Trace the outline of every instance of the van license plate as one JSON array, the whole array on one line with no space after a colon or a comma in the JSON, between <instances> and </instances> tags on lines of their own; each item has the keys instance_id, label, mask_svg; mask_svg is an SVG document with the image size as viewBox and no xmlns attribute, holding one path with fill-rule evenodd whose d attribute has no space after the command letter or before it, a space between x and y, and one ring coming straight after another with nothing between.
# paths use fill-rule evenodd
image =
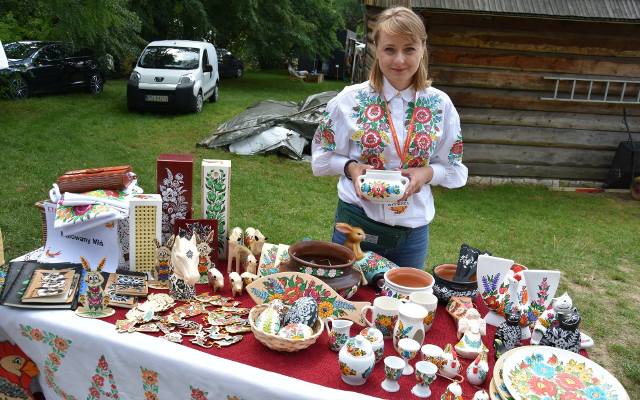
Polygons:
<instances>
[{"instance_id":1,"label":"van license plate","mask_svg":"<svg viewBox=\"0 0 640 400\"><path fill-rule=\"evenodd\" d=\"M146 94L145 99L147 102L158 102L167 103L168 101L168 96L156 95L147 95Z\"/></svg>"}]
</instances>

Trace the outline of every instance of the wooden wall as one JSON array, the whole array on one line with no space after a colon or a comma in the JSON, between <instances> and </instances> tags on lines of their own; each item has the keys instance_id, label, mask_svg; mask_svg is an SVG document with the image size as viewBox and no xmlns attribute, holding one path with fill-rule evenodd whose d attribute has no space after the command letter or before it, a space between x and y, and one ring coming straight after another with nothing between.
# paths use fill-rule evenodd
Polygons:
<instances>
[{"instance_id":1,"label":"wooden wall","mask_svg":"<svg viewBox=\"0 0 640 400\"><path fill-rule=\"evenodd\" d=\"M464 160L472 175L570 179L604 181L618 143L628 138L622 104L540 100L554 95L555 81L545 80L544 76L590 75L595 79L627 79L640 81L640 24L612 23L422 12L428 32L430 69L433 85L449 94L461 115L465 143ZM635 140L640 140L640 105L626 104L627 124ZM373 65L373 46L370 34L378 9L368 7L367 66ZM640 82L627 85L625 99L637 98L640 88ZM609 94L620 96L622 83L610 86ZM578 84L575 93L586 95L588 84ZM593 85L592 95L602 94L605 88L601 85ZM568 93L571 89L569 85L561 85L559 90Z\"/></svg>"}]
</instances>

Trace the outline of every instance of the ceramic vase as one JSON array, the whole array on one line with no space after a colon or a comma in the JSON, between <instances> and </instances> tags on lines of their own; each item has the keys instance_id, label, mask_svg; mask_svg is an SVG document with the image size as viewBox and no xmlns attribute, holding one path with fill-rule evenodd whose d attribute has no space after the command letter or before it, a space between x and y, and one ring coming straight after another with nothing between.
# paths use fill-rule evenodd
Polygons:
<instances>
[{"instance_id":1,"label":"ceramic vase","mask_svg":"<svg viewBox=\"0 0 640 400\"><path fill-rule=\"evenodd\" d=\"M426 309L416 304L408 303L404 303L399 306L398 311L398 320L394 328L393 339L394 348L399 352L398 341L404 338L409 338L415 340L421 346L424 341L425 335L424 320L428 313Z\"/></svg>"},{"instance_id":2,"label":"ceramic vase","mask_svg":"<svg viewBox=\"0 0 640 400\"><path fill-rule=\"evenodd\" d=\"M442 366L439 370L442 375L452 379L458 375L461 369L461 365L459 361L456 353L453 349L452 344L447 344L444 350L443 355L444 362Z\"/></svg>"},{"instance_id":3,"label":"ceramic vase","mask_svg":"<svg viewBox=\"0 0 640 400\"><path fill-rule=\"evenodd\" d=\"M328 317L325 322L326 329L328 333L328 342L329 348L333 351L338 352L348 340L350 336L350 329L353 324L353 322L349 320L339 319L335 319Z\"/></svg>"},{"instance_id":4,"label":"ceramic vase","mask_svg":"<svg viewBox=\"0 0 640 400\"><path fill-rule=\"evenodd\" d=\"M376 328L369 327L363 329L359 334L364 337L371 342L375 357L375 362L377 363L382 360L384 352L384 341L382 333Z\"/></svg>"},{"instance_id":5,"label":"ceramic vase","mask_svg":"<svg viewBox=\"0 0 640 400\"><path fill-rule=\"evenodd\" d=\"M370 342L360 334L355 337L349 338L346 343L341 349L339 353L339 365L342 379L346 384L357 386L364 384L373 370L375 362L375 356Z\"/></svg>"},{"instance_id":6,"label":"ceramic vase","mask_svg":"<svg viewBox=\"0 0 640 400\"><path fill-rule=\"evenodd\" d=\"M417 384L412 388L411 393L420 398L427 398L431 396L431 391L429 385L435 381L438 369L433 363L425 361L420 361L416 363L416 378Z\"/></svg>"},{"instance_id":7,"label":"ceramic vase","mask_svg":"<svg viewBox=\"0 0 640 400\"><path fill-rule=\"evenodd\" d=\"M487 358L487 351L482 351L472 363L468 366L466 371L466 375L468 382L475 386L479 386L483 385L486 379L489 369Z\"/></svg>"},{"instance_id":8,"label":"ceramic vase","mask_svg":"<svg viewBox=\"0 0 640 400\"><path fill-rule=\"evenodd\" d=\"M398 381L400 377L405 366L405 362L402 358L395 356L389 356L384 359L385 379L381 383L382 389L388 392L397 392L400 388Z\"/></svg>"}]
</instances>

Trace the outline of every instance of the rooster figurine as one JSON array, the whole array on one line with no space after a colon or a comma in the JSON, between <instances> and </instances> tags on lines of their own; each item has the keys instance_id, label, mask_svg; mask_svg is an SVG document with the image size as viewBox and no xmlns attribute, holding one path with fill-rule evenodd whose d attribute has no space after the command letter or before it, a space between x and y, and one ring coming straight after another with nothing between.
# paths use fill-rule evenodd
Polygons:
<instances>
[{"instance_id":1,"label":"rooster figurine","mask_svg":"<svg viewBox=\"0 0 640 400\"><path fill-rule=\"evenodd\" d=\"M34 399L29 389L32 380L39 372L37 367L26 355L19 347L8 342L0 342L0 398L8 400Z\"/></svg>"}]
</instances>

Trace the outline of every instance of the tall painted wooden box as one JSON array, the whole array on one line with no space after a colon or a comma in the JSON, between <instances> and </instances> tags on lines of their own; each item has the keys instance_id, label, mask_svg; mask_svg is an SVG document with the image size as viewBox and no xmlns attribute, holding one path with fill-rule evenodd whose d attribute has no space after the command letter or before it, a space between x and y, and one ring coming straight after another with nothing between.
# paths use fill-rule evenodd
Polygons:
<instances>
[{"instance_id":1,"label":"tall painted wooden box","mask_svg":"<svg viewBox=\"0 0 640 400\"><path fill-rule=\"evenodd\" d=\"M193 170L193 156L189 154L159 154L157 161L157 189L162 198L162 238L163 243L173 234L174 228L174 224L177 219L188 219L192 218Z\"/></svg>"},{"instance_id":2,"label":"tall painted wooden box","mask_svg":"<svg viewBox=\"0 0 640 400\"><path fill-rule=\"evenodd\" d=\"M214 219L218 221L218 259L227 259L227 241L229 222L230 200L230 188L231 160L220 160L202 159L202 204L203 218L208 219Z\"/></svg>"},{"instance_id":3,"label":"tall painted wooden box","mask_svg":"<svg viewBox=\"0 0 640 400\"><path fill-rule=\"evenodd\" d=\"M151 272L155 270L156 262L156 247L155 240L160 241L161 237L162 221L162 200L160 194L138 194L131 197L129 208L129 256L130 270L142 272Z\"/></svg>"}]
</instances>

